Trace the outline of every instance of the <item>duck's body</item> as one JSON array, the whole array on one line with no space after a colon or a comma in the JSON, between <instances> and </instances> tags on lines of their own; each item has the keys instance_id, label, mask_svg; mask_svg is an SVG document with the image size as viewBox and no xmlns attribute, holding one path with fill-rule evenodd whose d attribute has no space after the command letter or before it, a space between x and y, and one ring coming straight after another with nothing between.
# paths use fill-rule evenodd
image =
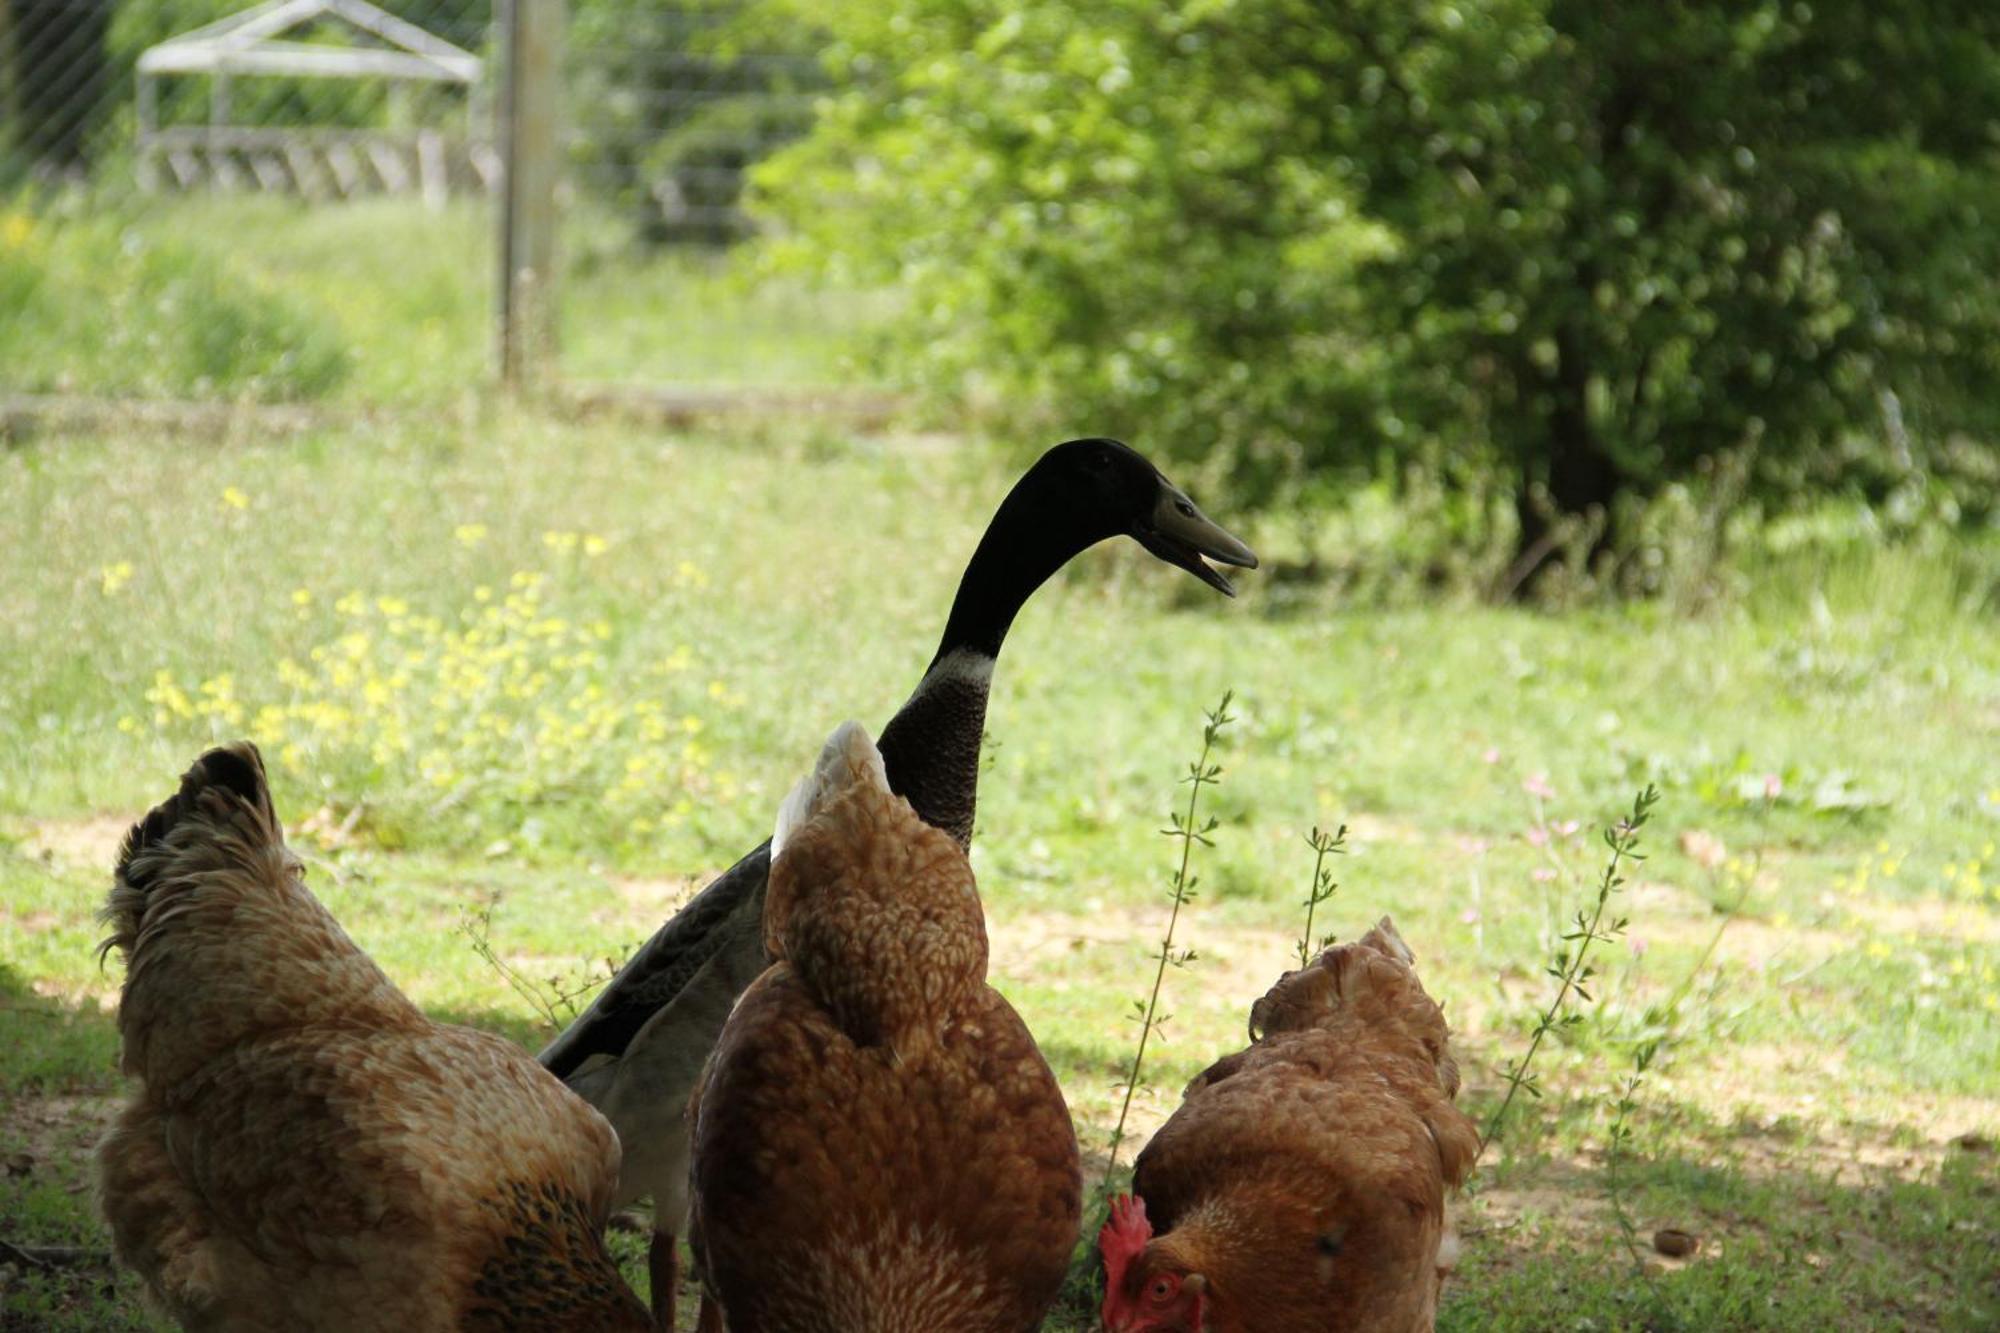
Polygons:
<instances>
[{"instance_id":1,"label":"duck's body","mask_svg":"<svg viewBox=\"0 0 2000 1333\"><path fill-rule=\"evenodd\" d=\"M890 790L908 800L921 820L969 846L974 823L980 750L992 673L1012 620L1031 594L1075 555L1109 536L1132 535L1158 557L1187 569L1226 593L1231 587L1201 557L1254 568L1254 554L1206 518L1142 456L1115 441L1091 439L1056 446L1025 474L1003 502L965 570L938 649L912 696L884 728L879 745ZM669 1328L676 1271L673 1243L687 1213L688 1131L684 1114L690 1093L734 1003L767 966L762 926L771 855L766 841L697 895L629 960L583 1015L541 1053L540 1061L611 1120L625 1149L620 1203L651 1195L656 1216L652 1260L656 1319Z\"/></svg>"}]
</instances>

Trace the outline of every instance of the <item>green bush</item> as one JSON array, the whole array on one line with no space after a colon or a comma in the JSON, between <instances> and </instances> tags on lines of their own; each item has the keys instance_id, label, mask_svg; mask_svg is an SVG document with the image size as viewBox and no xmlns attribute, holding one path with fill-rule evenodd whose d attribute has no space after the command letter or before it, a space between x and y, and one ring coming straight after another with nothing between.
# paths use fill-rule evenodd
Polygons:
<instances>
[{"instance_id":1,"label":"green bush","mask_svg":"<svg viewBox=\"0 0 2000 1333\"><path fill-rule=\"evenodd\" d=\"M0 360L7 388L35 392L75 389L96 393L296 399L319 397L339 385L350 369L350 356L334 327L271 291L245 283L211 255L190 246L146 237L110 216L36 214L20 205L0 210L0 308L10 313L0 324Z\"/></svg>"},{"instance_id":2,"label":"green bush","mask_svg":"<svg viewBox=\"0 0 2000 1333\"><path fill-rule=\"evenodd\" d=\"M1315 470L1499 475L1516 496L1521 545L1534 546L1555 514L1600 511L1603 543L1620 493L1646 495L1731 457L1748 470L1747 493L1781 496L1848 484L1887 493L1913 474L1990 471L2000 422L2000 173L2000 10L1924 0L1861 8L1736 0L1612 7L1578 0L1210 0L1188 3L765 0L831 34L825 55L839 92L823 100L811 135L763 166L756 179L771 263L897 281L914 294L896 351L914 378L955 397L1141 437L1161 452L1217 461L1240 488L1274 488ZM1961 487L1966 513L1989 505L1990 486Z\"/></svg>"}]
</instances>

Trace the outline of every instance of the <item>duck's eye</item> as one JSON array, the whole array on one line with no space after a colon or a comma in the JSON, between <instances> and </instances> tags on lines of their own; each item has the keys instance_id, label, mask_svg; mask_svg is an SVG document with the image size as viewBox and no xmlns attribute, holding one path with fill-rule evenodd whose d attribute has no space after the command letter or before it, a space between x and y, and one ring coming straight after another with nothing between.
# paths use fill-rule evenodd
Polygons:
<instances>
[{"instance_id":1,"label":"duck's eye","mask_svg":"<svg viewBox=\"0 0 2000 1333\"><path fill-rule=\"evenodd\" d=\"M1195 511L1190 501L1185 498L1176 500L1175 507L1180 514L1187 517L1192 517Z\"/></svg>"}]
</instances>

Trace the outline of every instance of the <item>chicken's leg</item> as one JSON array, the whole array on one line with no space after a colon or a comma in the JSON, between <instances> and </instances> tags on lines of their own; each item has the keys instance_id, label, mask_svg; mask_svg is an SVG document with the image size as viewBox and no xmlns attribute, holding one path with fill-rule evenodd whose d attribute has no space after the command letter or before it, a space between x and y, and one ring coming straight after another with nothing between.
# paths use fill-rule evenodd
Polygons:
<instances>
[{"instance_id":1,"label":"chicken's leg","mask_svg":"<svg viewBox=\"0 0 2000 1333\"><path fill-rule=\"evenodd\" d=\"M676 1238L672 1232L656 1227L652 1233L648 1256L648 1271L651 1288L651 1304L655 1333L674 1333L679 1268Z\"/></svg>"},{"instance_id":2,"label":"chicken's leg","mask_svg":"<svg viewBox=\"0 0 2000 1333\"><path fill-rule=\"evenodd\" d=\"M704 1290L701 1298L697 1323L695 1333L727 1333L725 1317L721 1305L710 1292Z\"/></svg>"}]
</instances>

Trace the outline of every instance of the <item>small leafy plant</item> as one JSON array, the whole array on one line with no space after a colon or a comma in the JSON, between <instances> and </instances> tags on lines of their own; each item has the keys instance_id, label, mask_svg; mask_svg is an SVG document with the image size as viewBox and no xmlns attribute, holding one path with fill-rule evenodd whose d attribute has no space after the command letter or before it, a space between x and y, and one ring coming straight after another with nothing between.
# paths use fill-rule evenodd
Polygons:
<instances>
[{"instance_id":1,"label":"small leafy plant","mask_svg":"<svg viewBox=\"0 0 2000 1333\"><path fill-rule=\"evenodd\" d=\"M585 968L580 975L572 978L552 977L540 984L503 959L492 941L494 915L501 901L498 893L486 897L478 908L463 911L458 927L476 955L507 982L508 986L534 1010L551 1035L564 1029L582 1011L582 1002L615 975L623 960L606 959L599 969Z\"/></svg>"},{"instance_id":2,"label":"small leafy plant","mask_svg":"<svg viewBox=\"0 0 2000 1333\"><path fill-rule=\"evenodd\" d=\"M1345 854L1347 828L1343 823L1331 834L1325 833L1316 825L1305 839L1315 852L1314 870L1308 897L1303 903L1306 913L1304 928L1295 945L1300 967L1308 966L1314 953L1329 946L1335 938L1330 934L1315 940L1313 933L1313 921L1316 908L1333 897L1339 888L1325 862L1329 855Z\"/></svg>"},{"instance_id":3,"label":"small leafy plant","mask_svg":"<svg viewBox=\"0 0 2000 1333\"><path fill-rule=\"evenodd\" d=\"M1143 1062L1151 1036L1162 1029L1170 1016L1158 1012L1164 977L1168 966L1183 967L1197 958L1194 950L1175 947L1175 934L1182 909L1194 898L1198 877L1191 872L1193 847L1198 844L1212 848L1217 819L1198 820L1202 788L1219 784L1223 769L1211 759L1224 729L1235 720L1228 710L1234 693L1228 690L1214 709L1206 712L1201 751L1181 782L1189 787L1185 811L1170 811L1171 827L1161 834L1179 842L1179 860L1171 878L1170 917L1156 957L1155 975L1147 999L1133 1002L1134 1017L1141 1029L1127 1079L1119 1117L1112 1132L1100 1192L1108 1189L1124 1137L1132 1098L1143 1074Z\"/></svg>"},{"instance_id":4,"label":"small leafy plant","mask_svg":"<svg viewBox=\"0 0 2000 1333\"><path fill-rule=\"evenodd\" d=\"M1658 790L1649 784L1636 798L1629 814L1602 832L1609 853L1597 885L1594 904L1576 912L1571 929L1565 930L1545 971L1559 982L1553 998L1539 1017L1524 1055L1510 1065L1505 1075L1506 1093L1484 1127L1481 1137L1482 1148L1496 1137L1518 1093L1524 1089L1534 1098L1542 1095L1532 1064L1544 1040L1553 1032L1569 1029L1582 1021L1583 1013L1569 1006L1573 997L1590 1004L1595 968L1588 960L1593 945L1610 944L1624 934L1629 918L1614 914L1607 918L1612 898L1626 882L1621 872L1626 863L1645 859L1638 851L1641 833L1659 799Z\"/></svg>"},{"instance_id":5,"label":"small leafy plant","mask_svg":"<svg viewBox=\"0 0 2000 1333\"><path fill-rule=\"evenodd\" d=\"M1621 1175L1621 1168L1630 1154L1634 1132L1632 1121L1638 1106L1638 1091L1660 1050L1660 1042L1647 1040L1635 1049L1631 1067L1624 1079L1613 1107L1614 1117L1608 1134L1606 1171L1612 1210L1623 1241L1635 1269L1644 1277L1646 1272L1636 1226L1626 1202L1627 1186Z\"/></svg>"}]
</instances>

